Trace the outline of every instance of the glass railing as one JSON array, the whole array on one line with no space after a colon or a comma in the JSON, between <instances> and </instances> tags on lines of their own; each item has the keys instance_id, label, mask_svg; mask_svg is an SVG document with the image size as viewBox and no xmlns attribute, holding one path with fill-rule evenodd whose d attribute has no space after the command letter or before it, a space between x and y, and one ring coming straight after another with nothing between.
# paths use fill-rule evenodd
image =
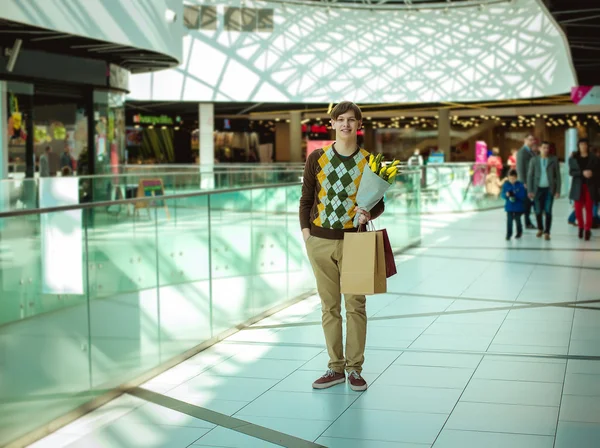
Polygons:
<instances>
[{"instance_id":1,"label":"glass railing","mask_svg":"<svg viewBox=\"0 0 600 448\"><path fill-rule=\"evenodd\" d=\"M139 187L141 181L150 180L159 180L163 188L160 195L170 195L197 192L207 190L296 182L300 182L303 172L303 167L292 169L279 170L261 169L216 170L211 172L199 173L197 165L195 171L171 172L130 172L126 174L110 174L87 176L77 176L80 191L79 198L80 203L96 202L136 198L140 192ZM34 179L12 179L0 180L0 211L6 212L14 210L44 208L44 201L40 202L40 178ZM59 177L46 178L46 181L60 179ZM120 207L124 210L128 207Z\"/></svg>"},{"instance_id":2,"label":"glass railing","mask_svg":"<svg viewBox=\"0 0 600 448\"><path fill-rule=\"evenodd\" d=\"M0 214L0 403L0 446L11 442L119 386L141 376L206 341L210 341L265 312L311 292L316 288L300 232L298 210L301 188L297 183L174 195L159 198L80 205L35 211L24 210ZM420 242L419 171L399 174L386 199L386 212L377 222L377 227L386 227L395 250ZM131 205L135 212L114 214L109 207Z\"/></svg>"},{"instance_id":3,"label":"glass railing","mask_svg":"<svg viewBox=\"0 0 600 448\"><path fill-rule=\"evenodd\" d=\"M201 165L195 164L126 164L122 165L110 165L105 167L105 174L117 173L148 172L172 172L199 171ZM303 168L304 163L278 162L272 163L216 163L210 168L216 171L221 170L282 170Z\"/></svg>"},{"instance_id":4,"label":"glass railing","mask_svg":"<svg viewBox=\"0 0 600 448\"><path fill-rule=\"evenodd\" d=\"M497 181L488 177L489 170L486 164L455 163L428 165L421 167L421 205L423 213L448 213L474 211L500 207L504 207L504 200L500 197L501 187L500 183L504 180ZM562 196L568 195L569 182L566 166L561 162Z\"/></svg>"}]
</instances>

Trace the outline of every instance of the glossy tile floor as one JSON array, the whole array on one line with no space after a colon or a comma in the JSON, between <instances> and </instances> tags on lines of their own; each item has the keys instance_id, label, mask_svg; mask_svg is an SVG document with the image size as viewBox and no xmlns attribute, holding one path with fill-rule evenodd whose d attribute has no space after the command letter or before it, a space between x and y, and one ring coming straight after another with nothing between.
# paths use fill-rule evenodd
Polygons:
<instances>
[{"instance_id":1,"label":"glossy tile floor","mask_svg":"<svg viewBox=\"0 0 600 448\"><path fill-rule=\"evenodd\" d=\"M551 242L540 240L529 230L521 241L504 241L505 213L498 211L464 214L423 216L423 244L398 258L399 274L388 283L389 294L368 298L369 327L364 377L371 383L368 392L357 394L344 384L324 391L313 391L310 383L324 372L326 365L318 297L310 298L267 319L175 367L141 387L152 392L123 396L31 446L39 447L226 447L315 446L361 448L471 448L596 448L600 446L600 235L587 243L576 239L576 229L565 224L569 206L562 200L555 205L555 228Z\"/></svg>"}]
</instances>

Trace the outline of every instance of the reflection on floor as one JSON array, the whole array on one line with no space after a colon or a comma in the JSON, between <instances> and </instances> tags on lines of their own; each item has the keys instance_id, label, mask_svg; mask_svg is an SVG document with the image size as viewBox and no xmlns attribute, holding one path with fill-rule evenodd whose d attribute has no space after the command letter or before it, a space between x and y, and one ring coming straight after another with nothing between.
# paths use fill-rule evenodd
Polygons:
<instances>
[{"instance_id":1,"label":"reflection on floor","mask_svg":"<svg viewBox=\"0 0 600 448\"><path fill-rule=\"evenodd\" d=\"M320 322L319 298L312 297L236 335L148 382L143 388L155 393L125 395L31 446L39 447L234 447L307 446L389 448L507 447L518 448L588 448L600 446L600 235L587 243L577 239L575 228L567 226L568 203L561 201L555 205L555 229L550 242L539 239L529 230L521 241L504 241L505 215L500 211L463 215L424 216L423 245L399 257L399 273L389 284L389 293L368 299L368 340L364 375L371 385L367 392L357 395L344 384L325 391L312 391L310 383L324 372L327 362Z\"/></svg>"}]
</instances>

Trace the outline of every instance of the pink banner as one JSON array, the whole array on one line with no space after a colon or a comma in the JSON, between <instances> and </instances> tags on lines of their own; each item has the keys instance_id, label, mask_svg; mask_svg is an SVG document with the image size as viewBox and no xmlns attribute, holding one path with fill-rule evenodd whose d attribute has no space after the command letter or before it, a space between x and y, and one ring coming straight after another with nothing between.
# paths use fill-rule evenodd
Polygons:
<instances>
[{"instance_id":1,"label":"pink banner","mask_svg":"<svg viewBox=\"0 0 600 448\"><path fill-rule=\"evenodd\" d=\"M600 105L600 86L580 86L572 88L571 94L571 98L574 103L581 106L586 105Z\"/></svg>"},{"instance_id":2,"label":"pink banner","mask_svg":"<svg viewBox=\"0 0 600 448\"><path fill-rule=\"evenodd\" d=\"M486 142L482 141L477 141L475 148L475 161L476 165L474 169L473 180L473 185L482 185L485 183L486 169L485 163L487 163L488 155L488 147Z\"/></svg>"}]
</instances>

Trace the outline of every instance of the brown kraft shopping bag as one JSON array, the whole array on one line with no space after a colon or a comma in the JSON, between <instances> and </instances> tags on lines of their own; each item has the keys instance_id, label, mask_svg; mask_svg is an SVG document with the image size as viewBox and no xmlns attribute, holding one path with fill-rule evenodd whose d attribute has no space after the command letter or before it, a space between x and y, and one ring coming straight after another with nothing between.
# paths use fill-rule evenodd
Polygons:
<instances>
[{"instance_id":1,"label":"brown kraft shopping bag","mask_svg":"<svg viewBox=\"0 0 600 448\"><path fill-rule=\"evenodd\" d=\"M341 290L342 294L369 295L387 292L385 256L384 249L384 238L382 232L358 232L356 233L346 233L344 238L341 277Z\"/></svg>"}]
</instances>

